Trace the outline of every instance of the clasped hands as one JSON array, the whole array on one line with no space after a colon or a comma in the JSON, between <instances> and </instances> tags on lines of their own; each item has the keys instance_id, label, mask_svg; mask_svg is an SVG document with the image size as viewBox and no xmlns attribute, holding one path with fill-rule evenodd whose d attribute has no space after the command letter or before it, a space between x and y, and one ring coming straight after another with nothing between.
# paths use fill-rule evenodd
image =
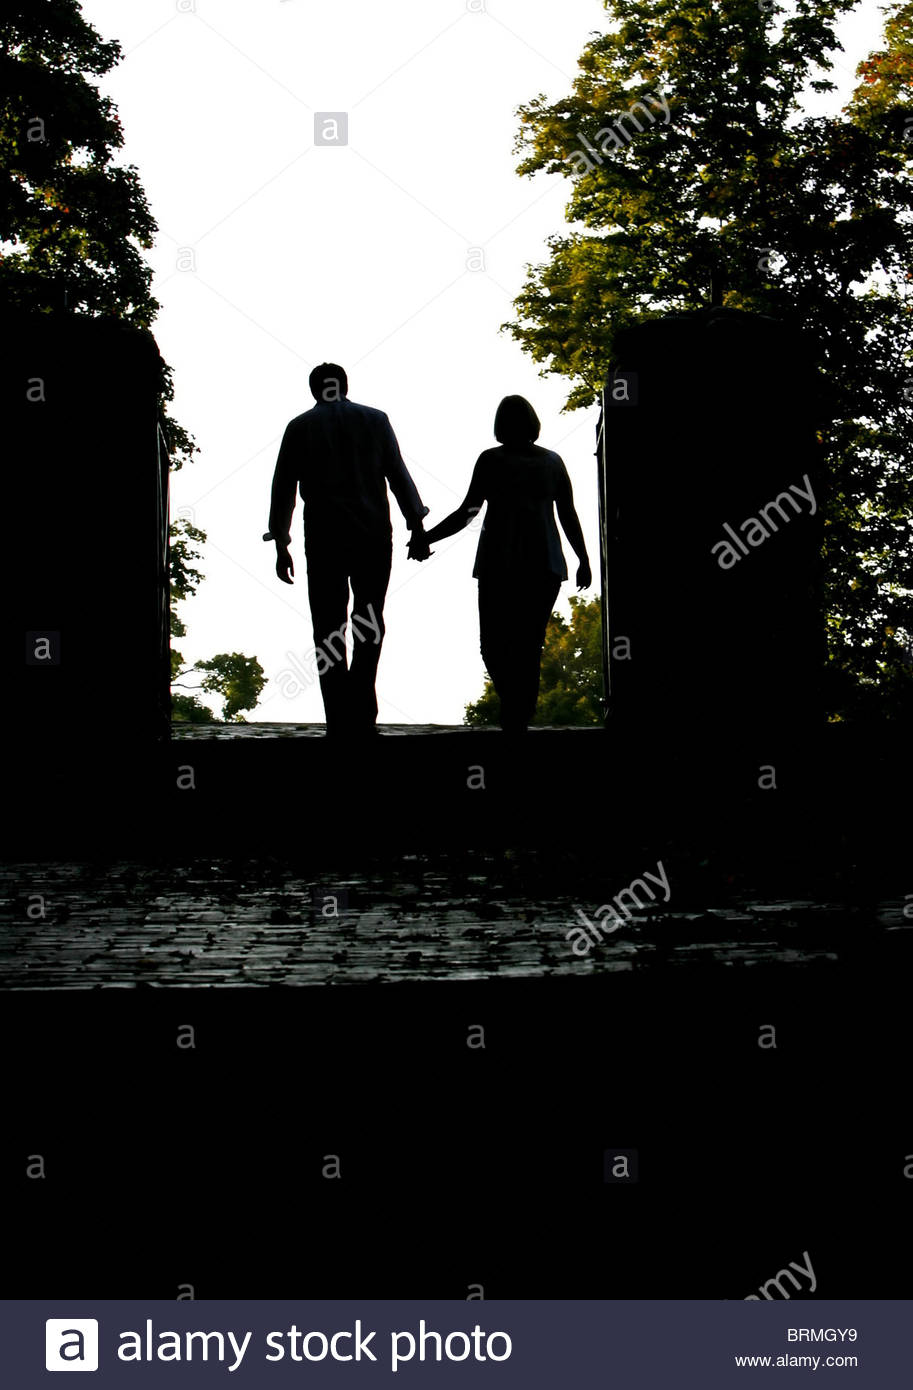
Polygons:
<instances>
[{"instance_id":1,"label":"clasped hands","mask_svg":"<svg viewBox=\"0 0 913 1390\"><path fill-rule=\"evenodd\" d=\"M408 558L421 562L428 559L432 553L427 537L422 527L417 527L411 533L411 538L407 550Z\"/></svg>"}]
</instances>

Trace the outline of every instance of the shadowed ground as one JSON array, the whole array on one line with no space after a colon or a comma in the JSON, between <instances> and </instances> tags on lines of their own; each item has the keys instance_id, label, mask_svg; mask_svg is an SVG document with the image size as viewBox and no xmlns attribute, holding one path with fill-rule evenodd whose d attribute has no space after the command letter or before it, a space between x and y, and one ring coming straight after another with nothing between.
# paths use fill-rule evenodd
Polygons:
<instances>
[{"instance_id":1,"label":"shadowed ground","mask_svg":"<svg viewBox=\"0 0 913 1390\"><path fill-rule=\"evenodd\" d=\"M20 840L3 872L0 987L16 989L215 985L310 985L563 976L573 979L628 972L848 964L888 972L908 951L913 919L904 823L887 792L903 773L902 756L886 735L881 746L826 729L820 741L767 750L733 743L712 762L698 735L671 747L598 729L534 730L516 746L494 729L388 727L364 750L331 744L318 725L175 725L173 740L146 763L101 757L90 739L91 768L54 765L26 788L12 837ZM602 935L592 924L598 907L610 904L632 884L636 895L604 915ZM776 760L775 789L761 790L757 770ZM669 882L646 888L647 870ZM57 777L58 797L46 795L50 777Z\"/></svg>"},{"instance_id":2,"label":"shadowed ground","mask_svg":"<svg viewBox=\"0 0 913 1390\"><path fill-rule=\"evenodd\" d=\"M104 1296L173 1298L186 1280L200 1297L458 1297L480 1282L487 1297L742 1298L807 1250L823 1297L896 1297L909 1287L908 1241L897 1210L907 1193L908 1117L897 1101L897 1060L907 1047L911 929L908 826L895 792L910 785L910 751L890 730L864 736L839 729L769 751L730 739L719 755L697 730L662 741L656 731L535 730L516 753L493 731L386 732L363 754L263 726L182 730L152 757L133 756L106 738L102 722L87 731L79 766L48 759L15 789L2 891L0 1044L7 1059L8 1166L18 1194L9 1218L6 1297L53 1296L65 1285ZM566 933L661 862L671 891L577 958ZM603 1155L613 1145L639 1152L637 1182L607 1183ZM90 1242L58 1241L77 1208L105 1214ZM46 1154L49 1181L27 1182L22 1154ZM758 765L775 762L777 790L758 788ZM341 1180L323 1178L326 1154L340 1156ZM467 767L484 768L485 790L468 790ZM194 789L180 790L177 775L190 766Z\"/></svg>"},{"instance_id":3,"label":"shadowed ground","mask_svg":"<svg viewBox=\"0 0 913 1390\"><path fill-rule=\"evenodd\" d=\"M611 886L568 857L563 876L554 862L545 874L529 855L516 851L449 859L413 856L334 873L279 859L19 863L3 867L0 907L0 987L8 989L77 989L202 986L337 985L415 980L473 980L560 975L575 979L607 973L720 968L748 969L776 964L821 968L840 962L889 971L910 958L913 920L904 917L903 895L865 902L759 899L758 888L714 886L712 875L683 887L670 869L671 902L645 903L583 954L572 950L586 941L566 934L604 902ZM29 921L29 894L45 898L47 917Z\"/></svg>"}]
</instances>

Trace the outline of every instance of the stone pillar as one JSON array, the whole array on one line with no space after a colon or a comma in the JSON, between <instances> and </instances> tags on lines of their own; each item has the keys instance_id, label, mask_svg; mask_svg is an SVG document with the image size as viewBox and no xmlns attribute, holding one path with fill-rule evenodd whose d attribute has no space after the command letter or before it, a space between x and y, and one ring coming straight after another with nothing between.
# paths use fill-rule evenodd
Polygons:
<instances>
[{"instance_id":1,"label":"stone pillar","mask_svg":"<svg viewBox=\"0 0 913 1390\"><path fill-rule=\"evenodd\" d=\"M609 720L643 718L656 728L806 728L820 711L819 682L825 651L820 565L824 496L816 433L819 393L807 343L780 322L734 310L715 308L641 322L619 333L612 373L604 390L599 435L600 504Z\"/></svg>"},{"instance_id":2,"label":"stone pillar","mask_svg":"<svg viewBox=\"0 0 913 1390\"><path fill-rule=\"evenodd\" d=\"M137 754L170 737L168 606L168 461L158 435L158 352L152 335L114 320L62 313L29 315L4 312L2 322L5 535L2 544L6 738L15 738L22 758L48 770L94 760L100 778L116 778Z\"/></svg>"}]
</instances>

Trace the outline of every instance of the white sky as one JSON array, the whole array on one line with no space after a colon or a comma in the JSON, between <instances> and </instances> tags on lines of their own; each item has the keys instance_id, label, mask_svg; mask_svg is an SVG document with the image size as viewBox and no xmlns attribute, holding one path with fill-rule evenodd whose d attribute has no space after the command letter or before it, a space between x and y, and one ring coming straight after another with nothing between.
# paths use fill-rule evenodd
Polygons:
<instances>
[{"instance_id":1,"label":"white sky","mask_svg":"<svg viewBox=\"0 0 913 1390\"><path fill-rule=\"evenodd\" d=\"M172 479L172 516L185 515L208 533L202 585L181 611L189 633L179 644L188 663L224 650L256 655L270 680L250 720L323 721L317 680L291 698L279 688L282 671L307 670L312 647L299 499L293 519L294 588L275 577L275 546L263 543L275 455L287 420L312 405L306 374L318 360L338 360L348 370L351 398L386 410L434 525L462 499L477 455L492 444L493 411L506 393L527 395L542 420L541 443L560 452L569 469L594 571L598 570L594 447L596 410L560 414L569 383L538 377L538 369L498 327L508 318L527 263L546 259L546 237L567 228L562 214L570 186L560 175L522 179L515 174L515 107L543 91L553 101L568 92L584 42L607 18L600 0L207 0L83 0L83 13L105 38L119 39L126 58L101 86L117 103L127 136L123 158L137 166L160 232L150 257L162 310L153 331L176 375L175 417L195 436L202 452ZM457 724L483 684L472 567L478 534L470 529L440 544L422 566L406 560L404 523L391 497L395 550L378 684L380 722ZM833 75L845 101L857 62L878 42L879 6L863 0L842 29L845 50ZM314 147L314 112L348 112L347 147ZM574 555L564 541L570 574L558 606L573 592Z\"/></svg>"}]
</instances>

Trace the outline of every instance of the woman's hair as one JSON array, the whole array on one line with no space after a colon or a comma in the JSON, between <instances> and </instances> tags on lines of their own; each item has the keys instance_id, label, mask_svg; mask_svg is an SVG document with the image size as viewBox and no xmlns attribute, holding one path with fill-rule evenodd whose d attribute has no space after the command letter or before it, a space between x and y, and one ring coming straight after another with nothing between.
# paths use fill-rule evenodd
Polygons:
<instances>
[{"instance_id":1,"label":"woman's hair","mask_svg":"<svg viewBox=\"0 0 913 1390\"><path fill-rule=\"evenodd\" d=\"M526 399L518 395L504 397L497 409L494 424L495 437L501 444L513 444L532 443L540 436L540 422L533 408Z\"/></svg>"}]
</instances>

